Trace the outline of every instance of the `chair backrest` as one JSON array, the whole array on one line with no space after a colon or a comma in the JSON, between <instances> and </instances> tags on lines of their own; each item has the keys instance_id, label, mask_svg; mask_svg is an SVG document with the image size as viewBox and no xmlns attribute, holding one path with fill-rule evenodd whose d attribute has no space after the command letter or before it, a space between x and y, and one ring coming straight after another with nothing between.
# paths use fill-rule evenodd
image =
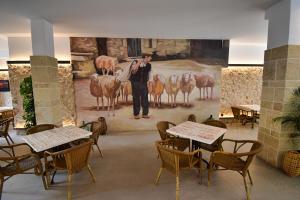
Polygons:
<instances>
[{"instance_id":1,"label":"chair backrest","mask_svg":"<svg viewBox=\"0 0 300 200\"><path fill-rule=\"evenodd\" d=\"M157 149L164 168L175 174L178 171L179 167L179 156L176 155L176 150L170 148L171 143L170 145L169 141L157 141L156 144Z\"/></svg>"},{"instance_id":2,"label":"chair backrest","mask_svg":"<svg viewBox=\"0 0 300 200\"><path fill-rule=\"evenodd\" d=\"M35 126L34 126L30 128L26 131L26 135L35 134L33 133L41 132L47 130L53 129L57 127L56 125L52 124L40 124Z\"/></svg>"},{"instance_id":3,"label":"chair backrest","mask_svg":"<svg viewBox=\"0 0 300 200\"><path fill-rule=\"evenodd\" d=\"M83 168L87 166L88 162L89 155L91 150L91 147L93 143L94 142L90 140L77 145L72 147L68 149L62 151L62 152L64 155L66 161L67 169L70 172L68 173L73 173L78 172Z\"/></svg>"},{"instance_id":4,"label":"chair backrest","mask_svg":"<svg viewBox=\"0 0 300 200\"><path fill-rule=\"evenodd\" d=\"M1 112L2 113L2 117L3 119L12 118L14 117L14 111L12 110L9 110Z\"/></svg>"},{"instance_id":5,"label":"chair backrest","mask_svg":"<svg viewBox=\"0 0 300 200\"><path fill-rule=\"evenodd\" d=\"M204 124L217 127L222 128L227 128L226 124L223 122L219 120L208 120L202 123L204 123Z\"/></svg>"},{"instance_id":6,"label":"chair backrest","mask_svg":"<svg viewBox=\"0 0 300 200\"><path fill-rule=\"evenodd\" d=\"M82 128L92 132L91 138L93 139L95 143L97 143L100 135L105 135L107 129L106 122L105 124L101 121L97 120L99 121L93 121L83 124L85 125L80 126L80 128Z\"/></svg>"},{"instance_id":7,"label":"chair backrest","mask_svg":"<svg viewBox=\"0 0 300 200\"><path fill-rule=\"evenodd\" d=\"M104 126L103 128L103 123L100 121L94 121L91 123L91 127L90 131L92 132L92 138L95 140L96 144L100 135L104 135L106 132L106 130Z\"/></svg>"},{"instance_id":8,"label":"chair backrest","mask_svg":"<svg viewBox=\"0 0 300 200\"><path fill-rule=\"evenodd\" d=\"M209 150L207 149L209 149L213 151L216 151L221 149L222 141L225 134L222 135L222 136L217 139L214 143L210 145L204 144L201 145L203 149ZM217 127L222 128L226 128L227 130L227 127L225 123L219 120L208 120L202 123L204 123L204 124ZM206 146L211 146L210 148L206 148Z\"/></svg>"},{"instance_id":9,"label":"chair backrest","mask_svg":"<svg viewBox=\"0 0 300 200\"><path fill-rule=\"evenodd\" d=\"M15 118L11 117L10 118L3 120L0 125L2 129L1 132L4 136L8 135L9 125L10 127L10 121L11 123L14 119Z\"/></svg>"},{"instance_id":10,"label":"chair backrest","mask_svg":"<svg viewBox=\"0 0 300 200\"><path fill-rule=\"evenodd\" d=\"M240 117L241 109L240 109L236 107L231 107L232 112L235 119L240 119Z\"/></svg>"},{"instance_id":11,"label":"chair backrest","mask_svg":"<svg viewBox=\"0 0 300 200\"><path fill-rule=\"evenodd\" d=\"M176 125L172 123L167 121L159 121L156 126L157 126L158 131L162 140L167 140L165 139L169 138L169 136L167 132L165 131L170 128L170 125Z\"/></svg>"},{"instance_id":12,"label":"chair backrest","mask_svg":"<svg viewBox=\"0 0 300 200\"><path fill-rule=\"evenodd\" d=\"M189 115L187 120L192 122L196 122L196 116L193 114L191 114Z\"/></svg>"}]
</instances>

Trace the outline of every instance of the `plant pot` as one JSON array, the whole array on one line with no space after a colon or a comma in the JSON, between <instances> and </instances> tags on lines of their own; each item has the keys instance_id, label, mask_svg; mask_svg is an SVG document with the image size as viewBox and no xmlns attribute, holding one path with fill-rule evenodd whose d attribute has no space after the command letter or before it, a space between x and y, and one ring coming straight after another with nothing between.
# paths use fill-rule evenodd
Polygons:
<instances>
[{"instance_id":1,"label":"plant pot","mask_svg":"<svg viewBox=\"0 0 300 200\"><path fill-rule=\"evenodd\" d=\"M283 169L285 173L289 176L293 177L298 176L300 175L300 153L297 151L289 151L284 155L283 164Z\"/></svg>"}]
</instances>

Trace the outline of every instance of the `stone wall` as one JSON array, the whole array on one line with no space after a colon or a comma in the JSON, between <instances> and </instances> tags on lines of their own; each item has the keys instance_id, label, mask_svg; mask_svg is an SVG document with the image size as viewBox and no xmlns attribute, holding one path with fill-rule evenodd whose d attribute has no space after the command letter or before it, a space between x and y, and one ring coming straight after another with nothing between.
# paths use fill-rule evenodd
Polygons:
<instances>
[{"instance_id":1,"label":"stone wall","mask_svg":"<svg viewBox=\"0 0 300 200\"><path fill-rule=\"evenodd\" d=\"M71 124L75 124L76 118L74 89L73 82L72 67L69 65L59 65L58 72L61 91L61 98L63 106L63 125ZM31 75L31 69L30 65L9 65L9 71L10 83L12 98L12 103L16 113L15 119L15 123L17 128L24 128L24 121L22 117L23 115L23 99L19 91L20 84L24 78Z\"/></svg>"},{"instance_id":2,"label":"stone wall","mask_svg":"<svg viewBox=\"0 0 300 200\"><path fill-rule=\"evenodd\" d=\"M278 123L274 123L273 119L281 115L289 109L287 103L288 103L292 93L295 88L299 87L300 83L300 45L285 45L280 47L269 49L265 51L265 58L263 76L263 82L261 100L261 107L259 128L258 135L258 140L264 144L263 151L258 155L264 160L276 167L281 167L284 153L289 150L300 150L300 138L291 138L290 135L294 131L289 128Z\"/></svg>"},{"instance_id":3,"label":"stone wall","mask_svg":"<svg viewBox=\"0 0 300 200\"><path fill-rule=\"evenodd\" d=\"M118 61L125 60L128 58L127 41L126 39L120 38L107 38L107 52L108 56L114 57L118 58Z\"/></svg>"},{"instance_id":4,"label":"stone wall","mask_svg":"<svg viewBox=\"0 0 300 200\"><path fill-rule=\"evenodd\" d=\"M60 84L61 97L63 110L63 125L68 125L72 124L74 125L76 121L75 99L75 92L74 88L73 79L72 69L71 65L59 65L58 68L58 80Z\"/></svg>"},{"instance_id":5,"label":"stone wall","mask_svg":"<svg viewBox=\"0 0 300 200\"><path fill-rule=\"evenodd\" d=\"M223 68L222 71L221 97L220 101L221 105L220 112L226 115L231 115L231 106L237 105L248 104L260 104L261 93L262 87L262 81L263 67L229 67L227 68Z\"/></svg>"},{"instance_id":6,"label":"stone wall","mask_svg":"<svg viewBox=\"0 0 300 200\"><path fill-rule=\"evenodd\" d=\"M175 55L179 53L181 54L188 55L190 54L190 44L189 40L183 39L142 39L142 52L148 54L152 54L153 51L159 51L156 53L160 56Z\"/></svg>"}]
</instances>

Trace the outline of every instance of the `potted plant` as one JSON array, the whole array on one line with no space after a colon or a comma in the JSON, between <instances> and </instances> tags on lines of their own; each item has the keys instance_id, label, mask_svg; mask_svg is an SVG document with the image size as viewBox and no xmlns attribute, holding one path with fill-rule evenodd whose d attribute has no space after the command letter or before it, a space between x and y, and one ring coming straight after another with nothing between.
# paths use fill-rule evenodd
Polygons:
<instances>
[{"instance_id":1,"label":"potted plant","mask_svg":"<svg viewBox=\"0 0 300 200\"><path fill-rule=\"evenodd\" d=\"M298 145L299 146L300 144L297 143L295 139L300 136L300 87L297 88L293 90L292 96L290 100L287 105L287 112L286 112L281 116L274 119L274 121L280 121L282 125L287 126L293 130L290 135L291 141L293 145L297 146ZM293 151L289 151L284 155L283 162L283 171L290 176L299 176L300 174L300 150L291 150Z\"/></svg>"},{"instance_id":2,"label":"potted plant","mask_svg":"<svg viewBox=\"0 0 300 200\"><path fill-rule=\"evenodd\" d=\"M23 118L25 121L25 128L29 128L36 125L35 109L34 105L34 101L32 84L32 80L31 76L29 77L27 77L21 82L20 87L20 93L23 97L23 105L24 113Z\"/></svg>"}]
</instances>

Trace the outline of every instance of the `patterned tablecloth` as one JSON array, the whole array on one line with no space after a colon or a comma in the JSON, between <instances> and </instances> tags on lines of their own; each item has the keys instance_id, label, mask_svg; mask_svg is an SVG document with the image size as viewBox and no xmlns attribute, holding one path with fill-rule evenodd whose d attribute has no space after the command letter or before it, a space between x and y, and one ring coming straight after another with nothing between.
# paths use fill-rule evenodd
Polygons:
<instances>
[{"instance_id":1,"label":"patterned tablecloth","mask_svg":"<svg viewBox=\"0 0 300 200\"><path fill-rule=\"evenodd\" d=\"M173 135L185 138L187 138L204 143L209 144L211 144L224 134L227 130L227 129L216 127L198 123L187 121L182 123L167 130L167 132Z\"/></svg>"},{"instance_id":2,"label":"patterned tablecloth","mask_svg":"<svg viewBox=\"0 0 300 200\"><path fill-rule=\"evenodd\" d=\"M23 136L23 140L29 145L37 152L39 152L64 144L83 138L89 137L93 133L86 130L73 126L67 126L65 127L57 128L40 132L33 134L25 136Z\"/></svg>"}]
</instances>

